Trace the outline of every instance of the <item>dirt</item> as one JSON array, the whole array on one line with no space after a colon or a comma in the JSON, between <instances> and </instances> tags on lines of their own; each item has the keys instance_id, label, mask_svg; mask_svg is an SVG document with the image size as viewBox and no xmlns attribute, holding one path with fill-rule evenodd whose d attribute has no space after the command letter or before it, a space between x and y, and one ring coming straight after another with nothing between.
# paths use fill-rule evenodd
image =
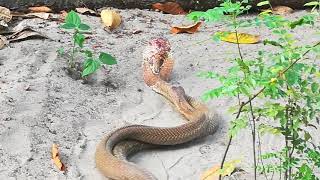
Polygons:
<instances>
[{"instance_id":1,"label":"dirt","mask_svg":"<svg viewBox=\"0 0 320 180\"><path fill-rule=\"evenodd\" d=\"M101 68L89 83L71 78L66 71L67 59L63 56L58 56L57 49L61 47L67 49L71 47L70 33L66 33L58 28L59 22L36 19L27 19L22 21L35 29L44 33L52 39L39 40L35 39L14 43L0 51L0 179L84 179L105 179L95 168L94 157L95 147L103 135L118 127L128 124L146 124L156 126L174 126L184 122L180 115L157 94L143 83L141 65L143 48L147 41L154 37L166 37L172 43L172 55L175 61L175 66L171 83L180 85L185 88L186 93L194 97L200 97L205 91L218 85L215 81L202 79L196 76L199 71L210 70L217 72L224 72L231 63L232 58L237 55L236 45L227 43L215 43L210 40L210 35L217 30L224 30L220 24L210 24L202 26L198 33L173 35L169 33L170 25L191 24L184 16L176 16L145 10L118 10L123 18L123 24L114 31L110 32L103 30L99 17L81 16L82 20L92 26L92 34L87 34L86 47L94 49L96 53L101 52L107 52L115 56L119 64ZM176 148L165 149L143 152L133 156L132 161L148 169L160 179L185 180L199 179L201 173L211 167L220 163L228 140L227 131L227 124L233 117L225 110L234 103L234 99L230 98L214 99L207 103L209 108L218 112L222 117L218 131L213 135ZM235 139L227 159L235 159L240 158L243 162L238 166L245 171L234 174L230 179L252 179L252 173L251 136L249 131L242 133ZM67 168L67 172L60 172L51 161L51 147L53 143L59 144L62 160ZM311 43L317 40L312 31L307 33L305 28L297 28L297 37L307 43ZM245 57L252 57L256 55L258 49L264 47L262 43L256 45L241 45ZM271 35L266 29L252 28L245 31L260 35L262 39ZM274 143L265 149L271 149L277 145L271 136L265 140ZM299 11L289 16L296 17L305 13L304 11Z\"/></svg>"}]
</instances>

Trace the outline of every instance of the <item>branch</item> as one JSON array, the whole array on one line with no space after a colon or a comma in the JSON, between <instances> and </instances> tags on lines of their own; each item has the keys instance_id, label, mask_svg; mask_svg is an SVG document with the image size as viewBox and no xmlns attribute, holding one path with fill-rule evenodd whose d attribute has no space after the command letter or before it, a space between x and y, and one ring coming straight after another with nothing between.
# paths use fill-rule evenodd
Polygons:
<instances>
[{"instance_id":1,"label":"branch","mask_svg":"<svg viewBox=\"0 0 320 180\"><path fill-rule=\"evenodd\" d=\"M239 108L237 115L235 119L238 119L241 113L244 106L250 103L259 95L266 89L266 86L265 86L262 88L255 94L245 102L242 102ZM285 69L280 73L278 74L276 78L278 78L288 71L290 69L300 60L307 54L311 51L311 49L319 45L320 45L320 41L318 42L305 52L302 55L302 56L297 59ZM220 169L223 169L224 163L228 152L233 138L234 137L230 136L226 150L225 150L223 158L221 164ZM223 179L222 178L221 173L219 176L219 180Z\"/></svg>"},{"instance_id":2,"label":"branch","mask_svg":"<svg viewBox=\"0 0 320 180\"><path fill-rule=\"evenodd\" d=\"M304 53L303 52L302 56L297 59L292 63L285 69L281 72L278 74L276 78L278 78L288 71L290 69L300 60L307 54L311 51L311 49L319 45L320 45L320 41L318 42L309 49ZM255 94L245 102L242 104L246 105L248 104L264 91L267 88L265 87L262 88Z\"/></svg>"}]
</instances>

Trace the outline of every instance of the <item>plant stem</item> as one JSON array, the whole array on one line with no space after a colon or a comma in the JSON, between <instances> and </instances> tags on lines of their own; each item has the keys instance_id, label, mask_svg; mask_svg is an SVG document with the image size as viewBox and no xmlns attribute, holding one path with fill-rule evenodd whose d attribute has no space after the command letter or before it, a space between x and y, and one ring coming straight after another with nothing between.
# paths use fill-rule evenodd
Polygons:
<instances>
[{"instance_id":1,"label":"plant stem","mask_svg":"<svg viewBox=\"0 0 320 180\"><path fill-rule=\"evenodd\" d=\"M220 169L223 169L224 163L228 152L232 141L232 138L234 137L230 136L227 147L224 153L224 154L220 167ZM219 180L222 180L222 177L220 173L219 178Z\"/></svg>"},{"instance_id":2,"label":"plant stem","mask_svg":"<svg viewBox=\"0 0 320 180\"><path fill-rule=\"evenodd\" d=\"M239 55L242 61L243 61L243 57L241 51L239 42L238 33L237 29L235 29L235 33L237 42L237 47Z\"/></svg>"},{"instance_id":3,"label":"plant stem","mask_svg":"<svg viewBox=\"0 0 320 180\"><path fill-rule=\"evenodd\" d=\"M72 50L71 61L70 59L69 64L70 68L74 68L75 66L74 60L75 54L75 47L76 45L74 37L75 37L78 32L76 29L73 36L73 45Z\"/></svg>"},{"instance_id":4,"label":"plant stem","mask_svg":"<svg viewBox=\"0 0 320 180\"><path fill-rule=\"evenodd\" d=\"M260 157L258 160L260 159L260 161L263 167L264 167L264 163L262 157L261 159L262 152L262 148L261 143L262 145L261 140L260 134L258 131L257 135L258 141L258 157ZM266 180L269 180L267 175L265 171L263 171L263 174ZM257 120L260 119L260 114L258 118L257 119ZM270 178L273 179L273 176Z\"/></svg>"},{"instance_id":5,"label":"plant stem","mask_svg":"<svg viewBox=\"0 0 320 180\"><path fill-rule=\"evenodd\" d=\"M256 126L255 119L256 121L254 114L252 104L252 102L249 103L252 119L252 126L253 124L252 131L252 144L253 150L254 166L254 179L256 180L257 178L257 167L256 152L256 145L255 147L256 139Z\"/></svg>"},{"instance_id":6,"label":"plant stem","mask_svg":"<svg viewBox=\"0 0 320 180\"><path fill-rule=\"evenodd\" d=\"M227 147L224 153L222 161L220 167L220 169L223 169L224 163L228 152L233 138L234 137L230 136ZM241 104L236 117L235 119L238 119L239 118L243 107L244 107L243 103ZM219 176L219 180L223 179L222 178L221 173Z\"/></svg>"},{"instance_id":7,"label":"plant stem","mask_svg":"<svg viewBox=\"0 0 320 180\"><path fill-rule=\"evenodd\" d=\"M286 108L286 114L285 118L286 116L285 132L285 144L286 150L285 148L286 152L285 151L286 155L286 163L287 163L285 167L285 169L284 180L287 180L288 178L288 167L289 167L288 165L290 161L289 156L289 142L288 138L289 126L289 111L290 105L290 101L289 99L289 103Z\"/></svg>"}]
</instances>

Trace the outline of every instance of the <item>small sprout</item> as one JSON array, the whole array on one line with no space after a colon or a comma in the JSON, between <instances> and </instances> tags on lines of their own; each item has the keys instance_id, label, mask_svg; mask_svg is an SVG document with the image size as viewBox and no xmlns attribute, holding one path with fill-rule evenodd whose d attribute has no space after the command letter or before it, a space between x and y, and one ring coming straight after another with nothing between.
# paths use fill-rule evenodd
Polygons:
<instances>
[{"instance_id":1,"label":"small sprout","mask_svg":"<svg viewBox=\"0 0 320 180\"><path fill-rule=\"evenodd\" d=\"M84 54L86 56L86 60L83 63L83 68L82 77L88 76L89 75L97 71L101 66L101 64L112 65L113 65L117 63L114 57L106 53L100 53L100 55L98 59L94 57L94 56L93 52L87 49L88 50L81 50L84 46L85 41L86 37L82 33L83 31L87 31L91 29L90 26L82 22L80 16L74 11L70 11L67 15L64 24L61 25L60 28L68 30L73 30L74 32L72 36L73 40L73 44L71 58L68 62L70 68L74 68L75 62L74 64L74 60L76 53L76 52L80 52ZM62 52L60 47L60 50L59 48L57 53ZM64 49L63 52L64 54Z\"/></svg>"}]
</instances>

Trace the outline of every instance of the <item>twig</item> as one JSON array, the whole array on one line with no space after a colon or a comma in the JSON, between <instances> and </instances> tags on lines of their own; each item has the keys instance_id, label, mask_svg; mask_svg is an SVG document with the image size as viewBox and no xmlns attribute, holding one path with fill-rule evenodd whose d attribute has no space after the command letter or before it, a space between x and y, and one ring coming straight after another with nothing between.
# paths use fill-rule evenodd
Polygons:
<instances>
[{"instance_id":1,"label":"twig","mask_svg":"<svg viewBox=\"0 0 320 180\"><path fill-rule=\"evenodd\" d=\"M193 153L189 153L187 154L186 154L182 156L174 163L168 168L169 170L173 168L175 166L187 155L189 155Z\"/></svg>"},{"instance_id":2,"label":"twig","mask_svg":"<svg viewBox=\"0 0 320 180\"><path fill-rule=\"evenodd\" d=\"M261 143L262 145L261 140L260 134L258 131L257 135L258 139L258 149L259 147L258 152L260 158L259 158L263 167L264 167L264 163L262 157L261 159L262 153L262 148ZM269 180L267 174L266 175L265 171L263 171L263 175L264 175L266 180ZM258 118L257 119L257 120L260 119L260 114ZM271 180L272 180L273 176L272 175Z\"/></svg>"},{"instance_id":3,"label":"twig","mask_svg":"<svg viewBox=\"0 0 320 180\"><path fill-rule=\"evenodd\" d=\"M169 179L169 175L167 169L164 164L164 163L160 157L156 154L157 158L161 161L162 166L166 174L166 179L168 180Z\"/></svg>"},{"instance_id":4,"label":"twig","mask_svg":"<svg viewBox=\"0 0 320 180\"><path fill-rule=\"evenodd\" d=\"M224 154L220 167L220 169L223 169L224 163L228 152L232 141L232 138L234 137L230 136L228 144L226 149L224 153ZM238 119L241 113L242 109L244 106L243 102L242 104L241 104L236 117L235 119ZM219 180L223 179L222 178L221 173L219 176Z\"/></svg>"},{"instance_id":5,"label":"twig","mask_svg":"<svg viewBox=\"0 0 320 180\"><path fill-rule=\"evenodd\" d=\"M223 167L227 154L229 150L229 148L231 144L232 140L232 136L230 136L228 144L226 149L224 153L224 154L221 164L220 169L223 169ZM221 173L219 176L219 180L223 179L222 178Z\"/></svg>"},{"instance_id":6,"label":"twig","mask_svg":"<svg viewBox=\"0 0 320 180\"><path fill-rule=\"evenodd\" d=\"M253 112L252 102L249 103L250 107L250 108L252 119L253 128L252 129L252 144L253 148L254 164L254 179L256 180L257 178L257 167L256 152L256 145L255 147L256 139L256 127L255 120L256 120L254 115Z\"/></svg>"}]
</instances>

